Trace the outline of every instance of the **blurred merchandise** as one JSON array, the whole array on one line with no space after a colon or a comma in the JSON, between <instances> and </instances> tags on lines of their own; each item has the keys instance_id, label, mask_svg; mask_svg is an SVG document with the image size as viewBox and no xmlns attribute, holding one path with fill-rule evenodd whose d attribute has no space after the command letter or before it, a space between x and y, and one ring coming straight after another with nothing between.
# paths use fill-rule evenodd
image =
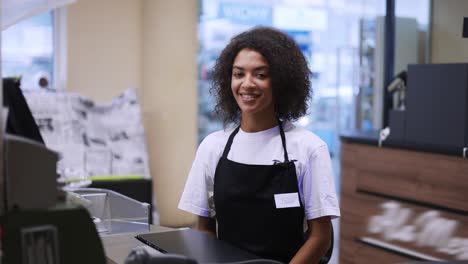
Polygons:
<instances>
[{"instance_id":1,"label":"blurred merchandise","mask_svg":"<svg viewBox=\"0 0 468 264\"><path fill-rule=\"evenodd\" d=\"M137 100L137 96L135 90L129 89L108 104L96 104L90 100L75 93L57 92L31 91L25 92L25 96L46 145L50 148L60 153L60 159L57 168L62 181L88 180L94 177L110 179L121 179L150 178L147 149L140 107Z\"/></svg>"}]
</instances>

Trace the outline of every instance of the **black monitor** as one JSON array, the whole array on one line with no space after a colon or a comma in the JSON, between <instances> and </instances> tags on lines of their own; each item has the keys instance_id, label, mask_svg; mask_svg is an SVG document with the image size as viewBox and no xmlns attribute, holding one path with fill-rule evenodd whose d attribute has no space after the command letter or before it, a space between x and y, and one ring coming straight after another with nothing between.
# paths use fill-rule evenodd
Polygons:
<instances>
[{"instance_id":1,"label":"black monitor","mask_svg":"<svg viewBox=\"0 0 468 264\"><path fill-rule=\"evenodd\" d=\"M28 106L24 96L20 88L20 80L15 78L3 78L3 106L8 108L8 114L6 126L6 133L12 134L24 137L35 141L44 144L44 142L36 123Z\"/></svg>"}]
</instances>

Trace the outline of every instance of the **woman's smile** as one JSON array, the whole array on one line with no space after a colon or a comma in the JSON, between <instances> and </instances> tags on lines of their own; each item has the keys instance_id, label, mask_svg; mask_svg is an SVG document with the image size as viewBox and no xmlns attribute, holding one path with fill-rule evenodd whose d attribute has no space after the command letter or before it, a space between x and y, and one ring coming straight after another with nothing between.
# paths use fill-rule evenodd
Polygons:
<instances>
[{"instance_id":1,"label":"woman's smile","mask_svg":"<svg viewBox=\"0 0 468 264\"><path fill-rule=\"evenodd\" d=\"M232 71L231 87L233 95L241 111L244 118L248 116L264 119L270 119L275 118L273 102L273 94L271 82L270 69L269 65L263 55L256 51L251 49L242 49L235 58Z\"/></svg>"},{"instance_id":2,"label":"woman's smile","mask_svg":"<svg viewBox=\"0 0 468 264\"><path fill-rule=\"evenodd\" d=\"M255 101L256 99L260 97L260 94L250 93L239 93L242 99L245 103L251 103Z\"/></svg>"}]
</instances>

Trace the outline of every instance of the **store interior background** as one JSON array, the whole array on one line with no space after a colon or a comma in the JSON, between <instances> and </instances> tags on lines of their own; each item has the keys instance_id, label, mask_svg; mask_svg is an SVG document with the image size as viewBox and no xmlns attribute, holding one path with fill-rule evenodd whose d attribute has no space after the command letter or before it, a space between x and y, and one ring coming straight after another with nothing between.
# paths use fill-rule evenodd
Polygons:
<instances>
[{"instance_id":1,"label":"store interior background","mask_svg":"<svg viewBox=\"0 0 468 264\"><path fill-rule=\"evenodd\" d=\"M255 25L275 26L288 32L298 41L311 66L314 95L308 116L296 122L322 137L329 145L335 166L336 186L340 186L340 150L339 135L341 131L353 129L372 130L381 128L381 122L375 116L374 90L370 89L366 98L360 98L369 82L364 71L368 64L363 65L363 43L379 49L376 38L361 34L367 28L372 33L376 26L375 17L385 15L385 0L262 0L254 1L204 0L196 1L176 0L170 1L148 0L79 0L68 7L54 11L56 23L52 36L54 48L45 52L54 56L54 63L41 62L44 67L35 69L49 71L55 89L68 92L76 92L97 102L108 102L128 88L135 88L140 99L149 154L154 194L161 225L176 227L192 225L195 218L177 209L177 204L199 142L207 134L223 126L213 115L213 99L209 94L208 77L216 56L233 35ZM417 43L417 55L411 63L441 63L468 62L468 40L461 37L463 17L468 15L468 0L396 0L395 16L414 18L418 31L411 43ZM5 50L9 47L7 42L17 33L2 32L2 63L9 58ZM398 45L405 42L397 37L395 55L404 51ZM3 75L9 74L8 68L2 67ZM41 19L53 19L50 13ZM16 41L26 40L19 37ZM376 68L383 67L377 63Z\"/></svg>"}]
</instances>

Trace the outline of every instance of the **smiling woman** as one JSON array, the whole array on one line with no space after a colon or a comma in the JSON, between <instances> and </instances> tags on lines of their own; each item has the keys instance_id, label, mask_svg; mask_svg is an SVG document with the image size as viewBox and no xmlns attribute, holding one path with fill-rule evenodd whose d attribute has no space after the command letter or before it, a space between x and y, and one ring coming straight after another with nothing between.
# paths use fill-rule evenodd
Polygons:
<instances>
[{"instance_id":1,"label":"smiling woman","mask_svg":"<svg viewBox=\"0 0 468 264\"><path fill-rule=\"evenodd\" d=\"M200 145L178 207L198 216L198 230L214 234L219 238L264 258L291 263L318 263L331 247L331 219L340 216L329 152L326 143L310 131L295 126L290 122L306 114L310 91L309 70L304 56L292 38L280 31L272 28L258 27L240 34L232 39L216 61L212 81L212 88L217 98L217 110L227 124L231 122L238 126L234 129L229 128L209 134ZM305 233L304 220L309 232Z\"/></svg>"}]
</instances>

